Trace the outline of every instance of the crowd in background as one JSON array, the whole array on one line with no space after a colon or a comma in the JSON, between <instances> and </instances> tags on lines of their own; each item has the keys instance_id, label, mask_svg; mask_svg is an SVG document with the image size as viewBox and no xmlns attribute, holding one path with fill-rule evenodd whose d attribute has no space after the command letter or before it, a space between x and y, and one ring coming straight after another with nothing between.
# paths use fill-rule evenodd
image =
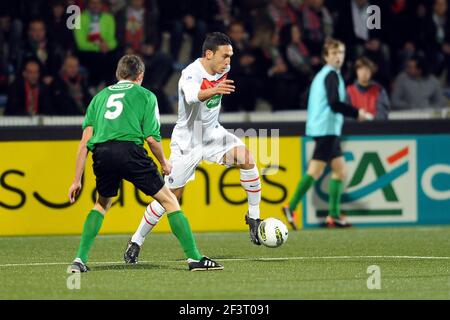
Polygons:
<instances>
[{"instance_id":1,"label":"crowd in background","mask_svg":"<svg viewBox=\"0 0 450 320\"><path fill-rule=\"evenodd\" d=\"M238 89L223 101L223 111L253 111L261 100L267 102L274 111L304 109L309 85L314 75L322 66L322 46L326 38L333 37L342 40L346 45L346 62L342 71L346 82L349 102L370 111L379 119L386 119L389 110L441 108L447 105L444 90L450 83L450 18L447 0L290 0L49 0L17 0L1 2L0 7L0 107L5 115L83 115L93 95L105 86L115 81L115 67L120 56L126 53L134 53L142 56L146 64L146 71L143 85L157 95L162 113L170 113L174 111L164 89L171 76L187 64L179 59L182 45L187 38L192 41L190 61L201 56L201 45L207 32L220 31L229 35L233 43L234 53L229 78L235 80ZM81 8L80 27L74 30L68 29L66 7L73 4ZM371 5L378 5L381 10L381 29L367 29L368 14L367 8ZM170 35L167 50L162 50L163 34Z\"/></svg>"}]
</instances>

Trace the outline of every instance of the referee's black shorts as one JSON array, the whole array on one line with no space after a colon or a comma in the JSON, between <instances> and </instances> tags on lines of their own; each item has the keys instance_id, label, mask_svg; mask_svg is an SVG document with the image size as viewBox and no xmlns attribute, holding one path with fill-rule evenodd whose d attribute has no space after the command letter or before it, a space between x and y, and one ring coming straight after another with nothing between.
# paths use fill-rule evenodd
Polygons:
<instances>
[{"instance_id":1,"label":"referee's black shorts","mask_svg":"<svg viewBox=\"0 0 450 320\"><path fill-rule=\"evenodd\" d=\"M143 147L139 146L132 142L122 141L109 141L95 145L93 153L93 168L96 179L96 185L98 193L104 197L112 197L116 196L122 179L127 180L147 195L152 196L158 192L164 185L164 181L156 165Z\"/></svg>"},{"instance_id":2,"label":"referee's black shorts","mask_svg":"<svg viewBox=\"0 0 450 320\"><path fill-rule=\"evenodd\" d=\"M315 142L315 146L313 155L312 159L327 162L327 163L336 158L342 156L341 143L339 136L331 135L327 135L329 136L313 137Z\"/></svg>"}]
</instances>

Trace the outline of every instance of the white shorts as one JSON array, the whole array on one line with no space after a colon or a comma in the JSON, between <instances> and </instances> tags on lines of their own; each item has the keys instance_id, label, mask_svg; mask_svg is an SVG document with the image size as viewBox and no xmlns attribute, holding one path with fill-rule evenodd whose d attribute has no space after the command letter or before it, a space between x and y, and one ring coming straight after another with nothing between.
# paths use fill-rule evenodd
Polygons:
<instances>
[{"instance_id":1,"label":"white shorts","mask_svg":"<svg viewBox=\"0 0 450 320\"><path fill-rule=\"evenodd\" d=\"M222 127L219 127L214 134L214 139L202 144L200 144L188 151L182 150L176 140L177 139L172 139L170 146L171 150L170 161L172 165L172 170L170 175L165 177L165 181L168 187L172 189L183 187L190 181L195 179L195 170L202 160L204 160L222 165L226 165L223 160L225 154L232 149L238 146L246 146L239 138Z\"/></svg>"}]
</instances>

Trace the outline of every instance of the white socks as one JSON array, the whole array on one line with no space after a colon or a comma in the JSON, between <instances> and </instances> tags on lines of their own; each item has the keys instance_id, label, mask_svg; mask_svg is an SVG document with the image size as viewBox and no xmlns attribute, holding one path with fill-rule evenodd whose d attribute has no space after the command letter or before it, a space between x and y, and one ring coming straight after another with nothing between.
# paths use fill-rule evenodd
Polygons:
<instances>
[{"instance_id":1,"label":"white socks","mask_svg":"<svg viewBox=\"0 0 450 320\"><path fill-rule=\"evenodd\" d=\"M151 231L158 222L165 212L165 209L155 200L149 204L146 209L143 217L139 226L139 227L133 236L131 241L136 243L141 247L144 242L145 238Z\"/></svg>"},{"instance_id":2,"label":"white socks","mask_svg":"<svg viewBox=\"0 0 450 320\"><path fill-rule=\"evenodd\" d=\"M250 170L240 169L240 181L242 186L247 193L248 198L249 212L249 217L253 219L260 219L260 210L259 206L261 199L261 184L258 170L256 166Z\"/></svg>"},{"instance_id":3,"label":"white socks","mask_svg":"<svg viewBox=\"0 0 450 320\"><path fill-rule=\"evenodd\" d=\"M260 210L259 205L261 201L261 184L258 170L256 166L250 170L240 169L240 181L242 186L247 193L248 201L248 207L249 217L253 219L260 219ZM165 212L165 209L155 200L147 206L147 207L138 229L132 237L131 241L137 243L140 247L144 242L146 237L158 222Z\"/></svg>"}]
</instances>

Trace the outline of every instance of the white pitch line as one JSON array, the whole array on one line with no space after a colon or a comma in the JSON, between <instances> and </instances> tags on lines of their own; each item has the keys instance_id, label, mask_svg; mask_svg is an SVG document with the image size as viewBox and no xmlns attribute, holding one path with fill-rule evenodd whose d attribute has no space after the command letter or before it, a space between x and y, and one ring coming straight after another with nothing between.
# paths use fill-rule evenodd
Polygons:
<instances>
[{"instance_id":1,"label":"white pitch line","mask_svg":"<svg viewBox=\"0 0 450 320\"><path fill-rule=\"evenodd\" d=\"M340 260L363 259L384 259L425 260L450 260L450 257L442 256L441 257L437 256L381 256L328 256L284 257L262 258L232 258L216 259L220 262L225 261L272 261L295 260ZM69 265L69 262L60 262L50 263L44 262L42 263L34 263L12 264L0 264L0 267L15 267L38 266L68 265ZM175 263L186 262L183 260L168 260L166 261L140 261L139 264L152 263ZM120 264L123 264L123 261L117 261L113 262L91 262L90 265Z\"/></svg>"}]
</instances>

